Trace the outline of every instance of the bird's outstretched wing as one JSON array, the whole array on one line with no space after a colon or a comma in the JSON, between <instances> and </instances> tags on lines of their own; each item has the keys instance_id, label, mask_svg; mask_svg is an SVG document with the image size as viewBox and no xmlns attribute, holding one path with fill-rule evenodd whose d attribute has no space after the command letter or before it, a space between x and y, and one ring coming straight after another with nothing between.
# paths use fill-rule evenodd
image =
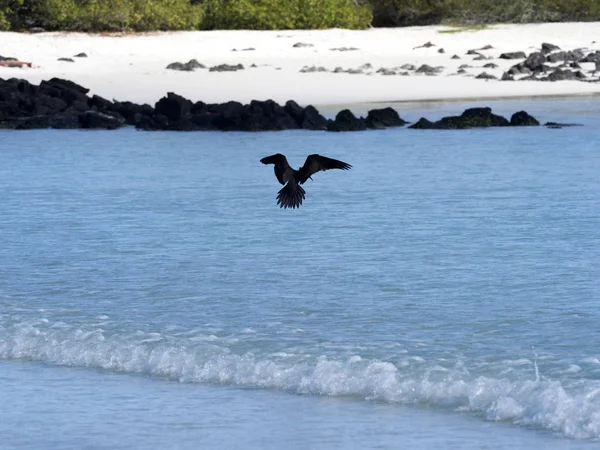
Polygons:
<instances>
[{"instance_id":1,"label":"bird's outstretched wing","mask_svg":"<svg viewBox=\"0 0 600 450\"><path fill-rule=\"evenodd\" d=\"M266 164L280 164L289 167L289 165L286 158L283 154L278 153L273 155L265 157L260 160L261 163Z\"/></svg>"},{"instance_id":2,"label":"bird's outstretched wing","mask_svg":"<svg viewBox=\"0 0 600 450\"><path fill-rule=\"evenodd\" d=\"M263 158L259 161L265 164L274 164L274 173L278 180L281 184L285 184L291 173L293 173L293 169L290 167L288 162L286 158L283 154L278 153L273 155ZM285 176L287 172L288 176Z\"/></svg>"},{"instance_id":3,"label":"bird's outstretched wing","mask_svg":"<svg viewBox=\"0 0 600 450\"><path fill-rule=\"evenodd\" d=\"M298 170L299 179L299 183L302 184L306 182L312 175L320 171L324 171L334 169L349 170L352 166L342 161L341 161L316 154L313 154L308 156L303 166Z\"/></svg>"}]
</instances>

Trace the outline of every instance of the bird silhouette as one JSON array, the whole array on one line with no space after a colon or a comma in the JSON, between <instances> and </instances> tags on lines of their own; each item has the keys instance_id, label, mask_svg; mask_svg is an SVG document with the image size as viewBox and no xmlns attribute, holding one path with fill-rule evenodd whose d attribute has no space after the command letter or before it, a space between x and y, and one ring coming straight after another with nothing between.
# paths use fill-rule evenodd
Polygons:
<instances>
[{"instance_id":1,"label":"bird silhouette","mask_svg":"<svg viewBox=\"0 0 600 450\"><path fill-rule=\"evenodd\" d=\"M313 180L311 176L320 171L324 171L334 169L348 170L353 166L341 161L316 154L309 155L306 160L303 166L298 170L292 168L283 154L278 153L259 160L264 164L274 164L274 173L278 180L284 187L278 192L277 199L277 204L282 208L298 208L302 203L305 198L305 189L301 186L309 179Z\"/></svg>"}]
</instances>

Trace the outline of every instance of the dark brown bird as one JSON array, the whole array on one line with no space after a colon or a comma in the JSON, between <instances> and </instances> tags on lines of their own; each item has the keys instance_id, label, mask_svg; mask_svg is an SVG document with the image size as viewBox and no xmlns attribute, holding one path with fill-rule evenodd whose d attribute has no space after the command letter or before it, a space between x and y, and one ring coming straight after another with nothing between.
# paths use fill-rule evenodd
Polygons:
<instances>
[{"instance_id":1,"label":"dark brown bird","mask_svg":"<svg viewBox=\"0 0 600 450\"><path fill-rule=\"evenodd\" d=\"M277 204L282 208L298 208L302 203L305 197L305 192L302 186L315 173L332 169L348 170L353 166L341 161L316 154L309 155L306 160L303 166L298 170L292 168L283 154L278 153L259 160L264 164L274 164L274 173L278 180L284 187L278 192L277 199Z\"/></svg>"}]
</instances>

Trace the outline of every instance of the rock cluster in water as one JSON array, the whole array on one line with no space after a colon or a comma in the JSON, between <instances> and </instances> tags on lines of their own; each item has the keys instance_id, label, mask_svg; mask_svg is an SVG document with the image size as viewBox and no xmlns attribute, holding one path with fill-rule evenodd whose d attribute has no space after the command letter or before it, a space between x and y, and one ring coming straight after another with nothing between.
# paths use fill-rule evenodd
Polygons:
<instances>
[{"instance_id":1,"label":"rock cluster in water","mask_svg":"<svg viewBox=\"0 0 600 450\"><path fill-rule=\"evenodd\" d=\"M422 118L417 122L409 127L415 129L465 129L481 127L527 126L539 126L540 122L523 110L512 115L510 120L498 115L492 113L491 108L487 107L481 108L471 108L466 110L459 116L453 116L445 117L436 122L432 122L424 118Z\"/></svg>"},{"instance_id":2,"label":"rock cluster in water","mask_svg":"<svg viewBox=\"0 0 600 450\"><path fill-rule=\"evenodd\" d=\"M206 131L270 131L291 129L324 130L335 132L381 129L404 126L408 123L391 107L370 110L366 117L357 117L348 109L341 110L333 120L324 118L313 105L303 107L291 100L281 105L272 100L252 101L248 104L232 101L219 104L208 104L200 101L195 103L177 94L169 93L153 106L146 104L141 105L130 102L111 101L96 95L88 97L89 90L71 81L55 78L34 85L25 80L14 79L0 80L0 128L11 129L41 129L45 128L66 129L82 128L89 129L115 129L129 125L141 130ZM540 125L537 120L524 111L513 114L510 120L492 113L490 108L470 108L458 116L445 117L435 123L423 118L408 128L415 129L463 129L476 127L531 126Z\"/></svg>"},{"instance_id":3,"label":"rock cluster in water","mask_svg":"<svg viewBox=\"0 0 600 450\"><path fill-rule=\"evenodd\" d=\"M127 124L143 130L165 130L188 131L213 130L228 131L264 131L292 129L325 130L328 122L313 106L302 107L292 100L282 106L271 100L263 101L254 101L246 105L233 101L220 104L195 103L174 93L169 93L153 106L145 104L141 105L130 102L111 101L96 95L88 97L89 90L73 82L53 77L37 86L20 79L0 80L0 128L23 129L50 128L62 129L77 128L100 129L116 129Z\"/></svg>"}]
</instances>

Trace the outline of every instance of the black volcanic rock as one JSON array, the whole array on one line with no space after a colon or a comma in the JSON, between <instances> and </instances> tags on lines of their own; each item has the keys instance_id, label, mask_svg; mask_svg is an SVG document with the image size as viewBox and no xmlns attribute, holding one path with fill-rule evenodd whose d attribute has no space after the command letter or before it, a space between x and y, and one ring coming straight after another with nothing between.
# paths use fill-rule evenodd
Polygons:
<instances>
[{"instance_id":1,"label":"black volcanic rock","mask_svg":"<svg viewBox=\"0 0 600 450\"><path fill-rule=\"evenodd\" d=\"M408 123L400 117L396 110L390 107L380 109L374 109L369 111L366 120L367 127L370 128L377 129L389 127L396 127L403 126Z\"/></svg>"},{"instance_id":2,"label":"black volcanic rock","mask_svg":"<svg viewBox=\"0 0 600 450\"><path fill-rule=\"evenodd\" d=\"M291 100L282 105L272 100L260 101L254 100L247 104L232 101L220 104L215 103L209 104L199 101L195 103L181 96L171 92L157 101L155 107L124 101L109 100L97 95L87 96L89 90L73 82L56 78L42 81L38 87L25 80L12 78L7 80L0 79L0 129L35 129L42 128L69 129L77 128L100 129L116 129L124 125L132 125L141 130L158 130L195 131L213 130L228 131L270 131L295 129L341 131L354 131L402 126L407 123L391 107L370 110L366 118L358 118L349 110L340 111L334 120L326 120L312 104L304 107ZM473 108L465 110L460 116L445 117L435 123L423 118L409 128L416 129L464 129L476 127L538 125L537 121L523 111L514 114L510 122L503 117L491 113L491 108ZM555 77L583 77L582 73L557 68L551 75ZM522 71L532 71L523 65Z\"/></svg>"},{"instance_id":3,"label":"black volcanic rock","mask_svg":"<svg viewBox=\"0 0 600 450\"><path fill-rule=\"evenodd\" d=\"M503 53L498 57L501 59L524 59L526 58L526 54L524 52L520 51L518 52L513 52Z\"/></svg>"},{"instance_id":4,"label":"black volcanic rock","mask_svg":"<svg viewBox=\"0 0 600 450\"><path fill-rule=\"evenodd\" d=\"M89 129L108 129L110 130L119 128L122 124L121 120L110 115L105 114L95 111L88 111L79 115L79 121L82 128Z\"/></svg>"},{"instance_id":5,"label":"black volcanic rock","mask_svg":"<svg viewBox=\"0 0 600 450\"><path fill-rule=\"evenodd\" d=\"M212 72L226 72L233 71L244 70L244 66L242 64L232 65L226 64L222 64L216 66L210 67L209 71Z\"/></svg>"},{"instance_id":6,"label":"black volcanic rock","mask_svg":"<svg viewBox=\"0 0 600 450\"><path fill-rule=\"evenodd\" d=\"M19 119L15 122L14 127L16 129L22 130L37 129L41 129L50 128L52 123L51 117L46 115L37 115L35 116L27 117Z\"/></svg>"},{"instance_id":7,"label":"black volcanic rock","mask_svg":"<svg viewBox=\"0 0 600 450\"><path fill-rule=\"evenodd\" d=\"M548 70L548 67L543 64L547 61L546 56L540 52L531 53L523 63L523 65L535 73L544 72Z\"/></svg>"},{"instance_id":8,"label":"black volcanic rock","mask_svg":"<svg viewBox=\"0 0 600 450\"><path fill-rule=\"evenodd\" d=\"M350 110L344 109L337 114L334 120L329 122L327 126L327 131L341 132L344 131L362 131L367 129L366 121L362 118L357 118Z\"/></svg>"},{"instance_id":9,"label":"black volcanic rock","mask_svg":"<svg viewBox=\"0 0 600 450\"><path fill-rule=\"evenodd\" d=\"M436 122L431 122L426 119L422 119L418 122L408 128L421 129L466 129L480 127L500 127L510 125L510 122L504 117L492 114L490 107L483 107L481 108L471 108L466 110L459 116L453 116L445 117Z\"/></svg>"},{"instance_id":10,"label":"black volcanic rock","mask_svg":"<svg viewBox=\"0 0 600 450\"><path fill-rule=\"evenodd\" d=\"M200 63L195 59L192 59L186 63L176 62L171 63L167 65L166 69L181 71L192 71L196 69L203 68L207 67Z\"/></svg>"},{"instance_id":11,"label":"black volcanic rock","mask_svg":"<svg viewBox=\"0 0 600 450\"><path fill-rule=\"evenodd\" d=\"M574 72L570 70L557 69L549 75L541 79L543 81L549 81L554 82L552 81L575 80L579 80L587 78L581 71Z\"/></svg>"},{"instance_id":12,"label":"black volcanic rock","mask_svg":"<svg viewBox=\"0 0 600 450\"><path fill-rule=\"evenodd\" d=\"M428 119L424 118L420 118L417 122L407 128L416 129L435 129L435 123L428 120Z\"/></svg>"},{"instance_id":13,"label":"black volcanic rock","mask_svg":"<svg viewBox=\"0 0 600 450\"><path fill-rule=\"evenodd\" d=\"M161 98L155 105L155 111L159 114L166 116L171 121L177 121L190 114L193 105L191 101L170 91L166 97Z\"/></svg>"},{"instance_id":14,"label":"black volcanic rock","mask_svg":"<svg viewBox=\"0 0 600 450\"><path fill-rule=\"evenodd\" d=\"M305 108L300 107L294 100L290 100L285 103L284 110L294 119L300 128L310 130L323 130L327 129L327 119L320 114L314 106L309 105Z\"/></svg>"},{"instance_id":15,"label":"black volcanic rock","mask_svg":"<svg viewBox=\"0 0 600 450\"><path fill-rule=\"evenodd\" d=\"M525 111L520 111L515 113L511 116L510 123L511 126L538 126L540 125L539 121Z\"/></svg>"},{"instance_id":16,"label":"black volcanic rock","mask_svg":"<svg viewBox=\"0 0 600 450\"><path fill-rule=\"evenodd\" d=\"M550 43L542 43L541 49L542 47L542 53L546 53L545 54L560 50L560 47Z\"/></svg>"}]
</instances>

